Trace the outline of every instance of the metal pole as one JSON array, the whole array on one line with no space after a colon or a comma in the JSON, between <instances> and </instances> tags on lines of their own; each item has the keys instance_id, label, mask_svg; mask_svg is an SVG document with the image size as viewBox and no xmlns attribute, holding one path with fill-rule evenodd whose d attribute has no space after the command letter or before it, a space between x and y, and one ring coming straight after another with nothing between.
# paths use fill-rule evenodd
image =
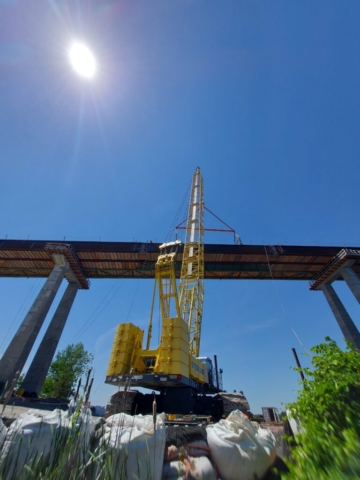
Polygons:
<instances>
[{"instance_id":1,"label":"metal pole","mask_svg":"<svg viewBox=\"0 0 360 480\"><path fill-rule=\"evenodd\" d=\"M89 400L90 394L94 379L94 377L92 377L90 381L89 386L87 392L85 392L85 404L87 404Z\"/></svg>"},{"instance_id":2,"label":"metal pole","mask_svg":"<svg viewBox=\"0 0 360 480\"><path fill-rule=\"evenodd\" d=\"M154 285L153 292L151 309L150 316L148 331L147 339L146 350L149 350L150 348L150 343L152 335L152 321L153 317L154 305L156 289L156 282L155 280Z\"/></svg>"},{"instance_id":3,"label":"metal pole","mask_svg":"<svg viewBox=\"0 0 360 480\"><path fill-rule=\"evenodd\" d=\"M216 374L216 379L217 389L220 390L219 383L219 377L217 361L217 355L214 355L215 370Z\"/></svg>"},{"instance_id":4,"label":"metal pole","mask_svg":"<svg viewBox=\"0 0 360 480\"><path fill-rule=\"evenodd\" d=\"M302 381L304 382L305 379L302 368L297 355L295 348L292 348L292 350L297 366L300 370L299 371L301 378Z\"/></svg>"},{"instance_id":5,"label":"metal pole","mask_svg":"<svg viewBox=\"0 0 360 480\"><path fill-rule=\"evenodd\" d=\"M90 377L92 371L92 367L89 367L88 371L85 385L84 389L84 393L86 396L86 393Z\"/></svg>"},{"instance_id":6,"label":"metal pole","mask_svg":"<svg viewBox=\"0 0 360 480\"><path fill-rule=\"evenodd\" d=\"M79 393L81 385L81 376L78 381L77 389L76 392L75 396L74 398L76 402L79 394Z\"/></svg>"},{"instance_id":7,"label":"metal pole","mask_svg":"<svg viewBox=\"0 0 360 480\"><path fill-rule=\"evenodd\" d=\"M1 415L5 414L4 413L5 408L12 395L18 381L18 379L20 375L20 371L18 370L15 374L15 376L10 384L9 388L8 389L1 398L1 394L0 396L1 400L3 403L3 407Z\"/></svg>"}]
</instances>

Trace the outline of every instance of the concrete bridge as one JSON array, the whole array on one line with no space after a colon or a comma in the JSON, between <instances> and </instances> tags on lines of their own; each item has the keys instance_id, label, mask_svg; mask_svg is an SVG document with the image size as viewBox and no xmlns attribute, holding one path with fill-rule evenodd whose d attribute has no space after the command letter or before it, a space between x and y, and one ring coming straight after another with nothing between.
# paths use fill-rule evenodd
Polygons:
<instances>
[{"instance_id":1,"label":"concrete bridge","mask_svg":"<svg viewBox=\"0 0 360 480\"><path fill-rule=\"evenodd\" d=\"M62 281L66 278L68 285L28 371L22 386L26 391L39 394L56 350L59 340L78 290L90 288L90 279L113 278L153 278L155 265L159 251L159 244L150 242L100 242L29 240L5 240L0 240L0 277L42 277L47 279L18 330L0 361L0 389L22 371L44 321ZM205 279L308 280L310 290L322 290L346 339L360 349L360 333L331 285L334 280L344 280L360 303L360 247L291 246L283 245L237 245L205 244ZM176 270L179 277L182 257L181 247L176 258Z\"/></svg>"}]
</instances>

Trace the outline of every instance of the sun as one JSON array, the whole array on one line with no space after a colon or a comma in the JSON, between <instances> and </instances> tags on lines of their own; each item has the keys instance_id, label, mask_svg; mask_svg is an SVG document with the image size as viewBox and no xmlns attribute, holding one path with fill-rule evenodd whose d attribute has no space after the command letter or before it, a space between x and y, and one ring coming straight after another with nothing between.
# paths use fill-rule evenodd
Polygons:
<instances>
[{"instance_id":1,"label":"sun","mask_svg":"<svg viewBox=\"0 0 360 480\"><path fill-rule=\"evenodd\" d=\"M70 62L75 71L80 75L84 77L89 79L93 78L96 72L96 61L94 56L90 49L84 44L79 42L74 42L69 49L69 56Z\"/></svg>"}]
</instances>

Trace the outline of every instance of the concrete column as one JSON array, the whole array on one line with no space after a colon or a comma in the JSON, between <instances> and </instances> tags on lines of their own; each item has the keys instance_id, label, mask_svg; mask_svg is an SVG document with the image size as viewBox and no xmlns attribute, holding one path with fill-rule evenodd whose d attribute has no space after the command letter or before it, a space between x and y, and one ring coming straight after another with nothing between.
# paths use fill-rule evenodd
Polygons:
<instances>
[{"instance_id":1,"label":"concrete column","mask_svg":"<svg viewBox=\"0 0 360 480\"><path fill-rule=\"evenodd\" d=\"M355 297L358 301L360 304L360 279L358 276L351 267L345 267L341 269L341 275L346 282Z\"/></svg>"},{"instance_id":2,"label":"concrete column","mask_svg":"<svg viewBox=\"0 0 360 480\"><path fill-rule=\"evenodd\" d=\"M60 339L64 327L79 287L78 283L71 282L68 285L47 330L21 386L21 388L28 392L35 392L39 395L45 380Z\"/></svg>"},{"instance_id":3,"label":"concrete column","mask_svg":"<svg viewBox=\"0 0 360 480\"><path fill-rule=\"evenodd\" d=\"M56 264L52 271L34 302L18 330L0 361L0 392L6 382L11 382L17 370L22 371L28 357L33 346L54 298L69 267L68 263L64 260L62 265Z\"/></svg>"},{"instance_id":4,"label":"concrete column","mask_svg":"<svg viewBox=\"0 0 360 480\"><path fill-rule=\"evenodd\" d=\"M323 284L321 288L337 321L340 328L346 340L352 342L357 349L360 349L360 334L358 330L345 308L332 286L329 284Z\"/></svg>"}]
</instances>

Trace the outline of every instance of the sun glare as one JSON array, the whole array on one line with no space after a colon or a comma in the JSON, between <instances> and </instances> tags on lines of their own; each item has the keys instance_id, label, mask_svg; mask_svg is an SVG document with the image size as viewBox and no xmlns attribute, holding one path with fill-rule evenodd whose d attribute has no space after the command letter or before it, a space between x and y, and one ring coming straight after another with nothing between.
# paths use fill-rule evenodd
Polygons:
<instances>
[{"instance_id":1,"label":"sun glare","mask_svg":"<svg viewBox=\"0 0 360 480\"><path fill-rule=\"evenodd\" d=\"M70 62L75 71L80 75L89 79L94 77L96 70L96 61L94 56L87 46L78 42L74 42L71 46L69 50L69 54Z\"/></svg>"}]
</instances>

